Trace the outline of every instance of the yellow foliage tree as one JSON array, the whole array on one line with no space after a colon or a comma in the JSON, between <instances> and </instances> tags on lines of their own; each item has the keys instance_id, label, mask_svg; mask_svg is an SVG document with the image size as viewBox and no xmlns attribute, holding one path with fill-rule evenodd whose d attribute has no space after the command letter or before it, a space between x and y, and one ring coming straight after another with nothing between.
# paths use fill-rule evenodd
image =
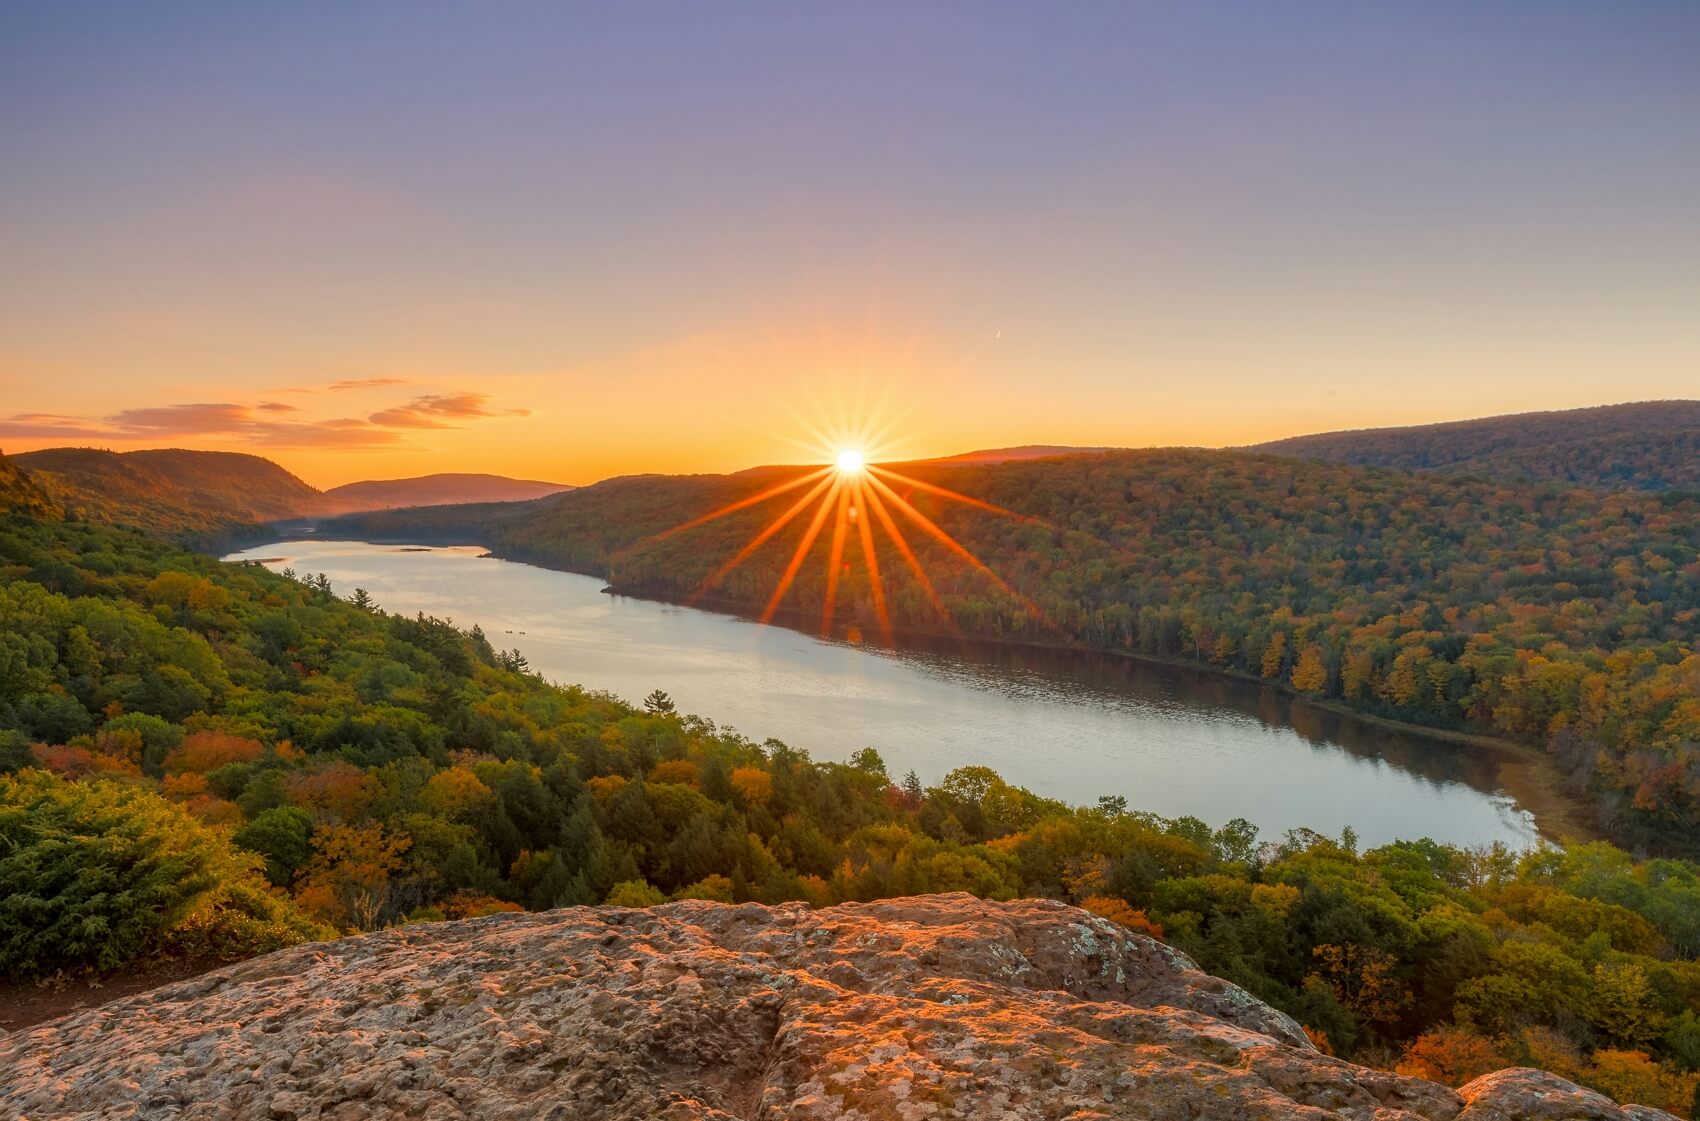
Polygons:
<instances>
[{"instance_id":1,"label":"yellow foliage tree","mask_svg":"<svg viewBox=\"0 0 1700 1121\"><path fill-rule=\"evenodd\" d=\"M402 868L402 857L411 844L411 837L386 833L379 824L359 826L333 825L317 829L313 835L314 852L295 897L304 908L345 929L372 930L379 926L389 905L390 875Z\"/></svg>"},{"instance_id":2,"label":"yellow foliage tree","mask_svg":"<svg viewBox=\"0 0 1700 1121\"><path fill-rule=\"evenodd\" d=\"M1323 651L1319 644L1311 643L1305 646L1292 673L1292 684L1295 689L1308 694L1322 694L1326 689L1328 673Z\"/></svg>"},{"instance_id":3,"label":"yellow foliage tree","mask_svg":"<svg viewBox=\"0 0 1700 1121\"><path fill-rule=\"evenodd\" d=\"M437 773L428 780L421 794L421 802L430 811L444 817L456 819L472 815L490 803L495 795L473 772L455 767Z\"/></svg>"},{"instance_id":4,"label":"yellow foliage tree","mask_svg":"<svg viewBox=\"0 0 1700 1121\"><path fill-rule=\"evenodd\" d=\"M773 784L771 775L764 770L754 767L742 767L734 769L730 776L731 785L742 801L749 805L759 805L764 803L771 797Z\"/></svg>"},{"instance_id":5,"label":"yellow foliage tree","mask_svg":"<svg viewBox=\"0 0 1700 1121\"><path fill-rule=\"evenodd\" d=\"M1164 933L1162 926L1151 921L1143 910L1133 908L1130 904L1118 897L1095 895L1082 900L1080 906L1088 911L1151 937L1161 939Z\"/></svg>"}]
</instances>

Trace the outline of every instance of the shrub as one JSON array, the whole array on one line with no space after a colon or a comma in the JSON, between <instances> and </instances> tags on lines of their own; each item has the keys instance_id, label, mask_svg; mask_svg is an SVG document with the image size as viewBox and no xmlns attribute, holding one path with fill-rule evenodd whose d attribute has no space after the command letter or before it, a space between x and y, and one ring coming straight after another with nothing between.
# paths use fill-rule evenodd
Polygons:
<instances>
[{"instance_id":1,"label":"shrub","mask_svg":"<svg viewBox=\"0 0 1700 1121\"><path fill-rule=\"evenodd\" d=\"M300 807L282 806L264 810L235 832L233 839L236 844L264 858L266 874L272 883L282 887L288 886L300 870L307 865L313 854L311 839L313 824L311 815Z\"/></svg>"},{"instance_id":2,"label":"shrub","mask_svg":"<svg viewBox=\"0 0 1700 1121\"><path fill-rule=\"evenodd\" d=\"M62 970L110 970L161 951L192 952L202 956L239 957L319 936L323 930L304 920L288 902L270 894L254 868L258 861L238 853L225 838L153 791L114 782L72 782L41 770L27 770L0 778L0 975L31 976Z\"/></svg>"},{"instance_id":3,"label":"shrub","mask_svg":"<svg viewBox=\"0 0 1700 1121\"><path fill-rule=\"evenodd\" d=\"M653 906L666 901L666 897L657 889L642 879L617 883L607 897L606 903L610 906L639 908Z\"/></svg>"}]
</instances>

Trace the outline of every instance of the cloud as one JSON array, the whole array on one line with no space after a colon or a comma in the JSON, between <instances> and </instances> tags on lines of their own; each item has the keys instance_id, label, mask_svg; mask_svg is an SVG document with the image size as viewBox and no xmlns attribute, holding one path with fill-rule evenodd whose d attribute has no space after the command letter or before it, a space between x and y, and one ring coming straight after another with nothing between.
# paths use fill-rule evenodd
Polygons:
<instances>
[{"instance_id":1,"label":"cloud","mask_svg":"<svg viewBox=\"0 0 1700 1121\"><path fill-rule=\"evenodd\" d=\"M271 447L306 447L352 449L392 445L401 438L398 433L369 425L354 418L306 423L267 424L254 434L254 441L257 445Z\"/></svg>"},{"instance_id":2,"label":"cloud","mask_svg":"<svg viewBox=\"0 0 1700 1121\"><path fill-rule=\"evenodd\" d=\"M407 405L395 407L374 413L368 418L373 424L389 427L428 428L459 427L448 423L446 419L463 419L529 415L529 410L510 410L492 411L485 406L490 396L482 393L460 393L447 395L426 395L417 397Z\"/></svg>"},{"instance_id":3,"label":"cloud","mask_svg":"<svg viewBox=\"0 0 1700 1121\"><path fill-rule=\"evenodd\" d=\"M394 377L380 377L374 378L343 380L328 384L325 388L330 391L335 392L381 387L406 384L406 379Z\"/></svg>"},{"instance_id":4,"label":"cloud","mask_svg":"<svg viewBox=\"0 0 1700 1121\"><path fill-rule=\"evenodd\" d=\"M438 429L458 427L410 407L397 407L372 413L368 419L372 424L389 428L405 428Z\"/></svg>"},{"instance_id":5,"label":"cloud","mask_svg":"<svg viewBox=\"0 0 1700 1121\"><path fill-rule=\"evenodd\" d=\"M282 419L301 410L295 406L270 400L250 406L228 402L202 402L125 409L101 420L44 413L23 413L0 418L0 437L63 440L69 442L135 442L198 437L231 438L266 447L362 448L394 445L404 437L398 429L440 429L461 427L451 421L528 414L528 410L493 410L487 407L488 395L479 392L418 396L406 404L382 410L366 418L343 417L318 420ZM402 379L368 379L368 383L337 383L341 385L401 383Z\"/></svg>"},{"instance_id":6,"label":"cloud","mask_svg":"<svg viewBox=\"0 0 1700 1121\"><path fill-rule=\"evenodd\" d=\"M226 403L197 403L124 410L108 418L108 422L120 430L127 430L139 435L162 434L224 434L244 431L255 423L252 410L246 406Z\"/></svg>"},{"instance_id":7,"label":"cloud","mask_svg":"<svg viewBox=\"0 0 1700 1121\"><path fill-rule=\"evenodd\" d=\"M94 427L83 418L37 413L24 413L0 418L0 437L7 438L85 440L108 441L117 438L123 438L120 434Z\"/></svg>"}]
</instances>

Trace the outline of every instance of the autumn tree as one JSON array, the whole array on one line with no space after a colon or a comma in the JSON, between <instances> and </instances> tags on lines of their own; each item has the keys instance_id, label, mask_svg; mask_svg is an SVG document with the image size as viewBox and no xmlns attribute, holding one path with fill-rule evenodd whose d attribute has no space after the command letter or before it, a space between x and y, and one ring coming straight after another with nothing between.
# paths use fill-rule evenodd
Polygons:
<instances>
[{"instance_id":1,"label":"autumn tree","mask_svg":"<svg viewBox=\"0 0 1700 1121\"><path fill-rule=\"evenodd\" d=\"M1395 1068L1398 1074L1429 1080L1458 1088L1479 1076L1501 1069L1507 1065L1507 1060L1490 1040L1467 1030L1448 1026L1443 1026L1419 1035L1406 1046Z\"/></svg>"},{"instance_id":2,"label":"autumn tree","mask_svg":"<svg viewBox=\"0 0 1700 1121\"><path fill-rule=\"evenodd\" d=\"M373 930L389 917L391 876L403 867L402 857L412 842L408 836L388 833L378 823L363 826L331 825L317 829L312 836L313 854L295 896L304 908L344 929Z\"/></svg>"},{"instance_id":3,"label":"autumn tree","mask_svg":"<svg viewBox=\"0 0 1700 1121\"><path fill-rule=\"evenodd\" d=\"M1305 646L1293 671L1292 680L1293 687L1301 692L1312 694L1320 694L1325 691L1328 680L1328 671L1322 647L1316 643L1310 643Z\"/></svg>"}]
</instances>

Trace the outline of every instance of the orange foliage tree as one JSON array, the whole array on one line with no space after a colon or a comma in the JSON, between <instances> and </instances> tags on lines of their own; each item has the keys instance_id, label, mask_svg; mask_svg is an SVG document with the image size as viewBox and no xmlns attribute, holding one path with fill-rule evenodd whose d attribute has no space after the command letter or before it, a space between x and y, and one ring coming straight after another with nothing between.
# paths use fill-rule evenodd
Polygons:
<instances>
[{"instance_id":1,"label":"orange foliage tree","mask_svg":"<svg viewBox=\"0 0 1700 1121\"><path fill-rule=\"evenodd\" d=\"M165 757L164 768L167 773L191 772L205 774L233 762L251 762L264 753L264 745L256 740L216 731L200 731L191 733Z\"/></svg>"},{"instance_id":2,"label":"orange foliage tree","mask_svg":"<svg viewBox=\"0 0 1700 1121\"><path fill-rule=\"evenodd\" d=\"M378 824L358 826L332 825L316 830L313 835L314 854L296 891L297 901L310 912L345 929L373 930L388 917L390 877L403 866L402 858L412 842L406 835L387 832Z\"/></svg>"},{"instance_id":3,"label":"orange foliage tree","mask_svg":"<svg viewBox=\"0 0 1700 1121\"><path fill-rule=\"evenodd\" d=\"M1506 1058L1492 1041L1465 1029L1444 1026L1418 1036L1406 1047L1395 1068L1398 1074L1425 1079L1455 1087L1461 1086L1477 1077L1508 1066Z\"/></svg>"}]
</instances>

